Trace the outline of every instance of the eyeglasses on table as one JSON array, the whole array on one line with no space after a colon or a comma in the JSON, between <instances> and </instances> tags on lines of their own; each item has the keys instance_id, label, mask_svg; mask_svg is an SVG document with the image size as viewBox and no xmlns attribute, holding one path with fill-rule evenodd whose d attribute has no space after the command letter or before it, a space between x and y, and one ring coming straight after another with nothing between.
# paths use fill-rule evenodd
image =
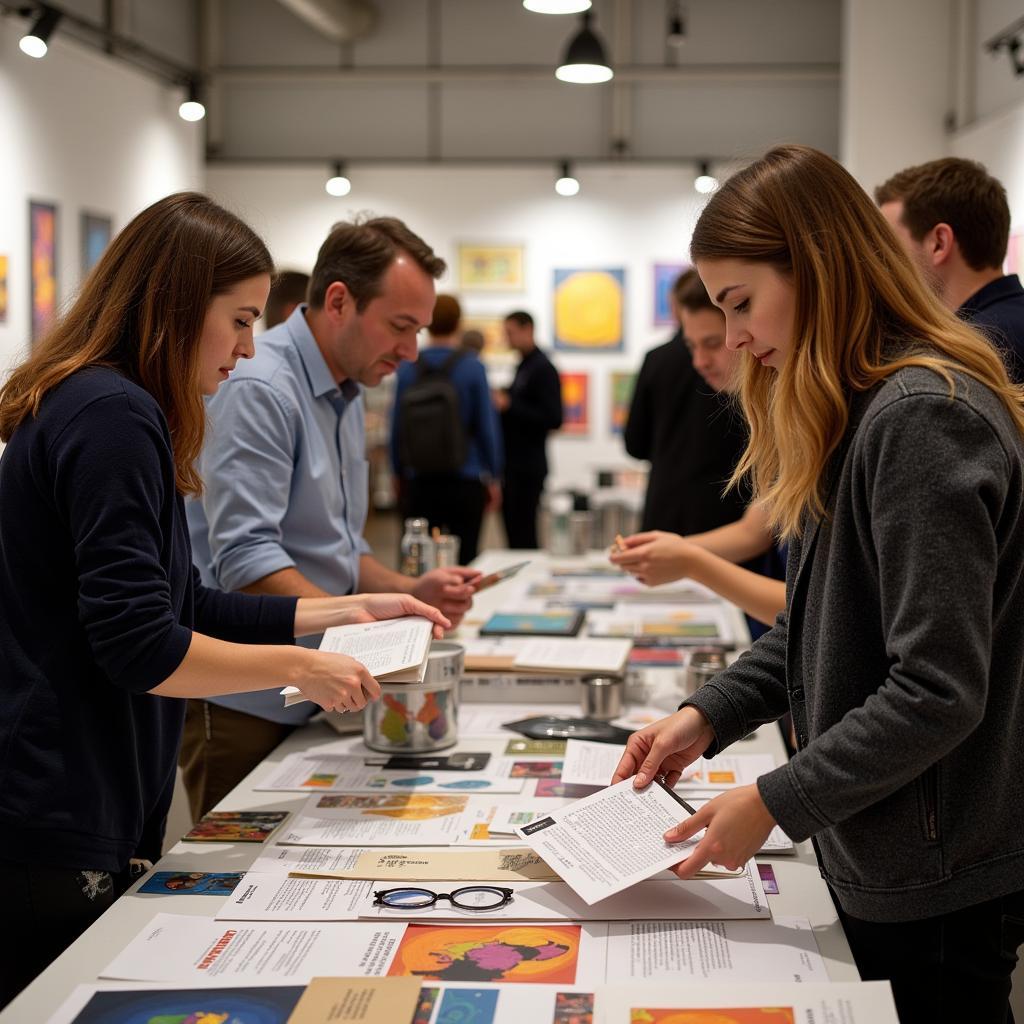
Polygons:
<instances>
[{"instance_id":1,"label":"eyeglasses on table","mask_svg":"<svg viewBox=\"0 0 1024 1024\"><path fill-rule=\"evenodd\" d=\"M489 886L469 886L456 889L449 893L438 893L426 888L414 887L397 887L374 892L373 905L399 909L423 909L433 906L440 900L448 900L452 906L460 909L474 911L487 911L499 909L512 901L514 890L508 888Z\"/></svg>"}]
</instances>

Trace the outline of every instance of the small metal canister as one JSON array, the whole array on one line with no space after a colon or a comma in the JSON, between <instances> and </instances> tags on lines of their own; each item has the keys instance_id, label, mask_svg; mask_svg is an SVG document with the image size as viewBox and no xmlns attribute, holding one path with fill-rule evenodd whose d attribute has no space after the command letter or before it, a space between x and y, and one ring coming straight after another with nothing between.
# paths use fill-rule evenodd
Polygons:
<instances>
[{"instance_id":1,"label":"small metal canister","mask_svg":"<svg viewBox=\"0 0 1024 1024\"><path fill-rule=\"evenodd\" d=\"M371 749L387 753L425 753L453 746L458 741L458 687L463 668L464 649L460 644L444 641L434 641L431 645L425 677L422 683L381 683L381 699L367 705L363 714L364 743Z\"/></svg>"},{"instance_id":2,"label":"small metal canister","mask_svg":"<svg viewBox=\"0 0 1024 1024\"><path fill-rule=\"evenodd\" d=\"M689 652L689 656L683 679L683 697L690 697L705 683L726 668L726 653L724 648L713 646L693 647Z\"/></svg>"},{"instance_id":3,"label":"small metal canister","mask_svg":"<svg viewBox=\"0 0 1024 1024\"><path fill-rule=\"evenodd\" d=\"M622 675L598 674L589 674L581 676L582 710L584 716L601 721L609 721L622 715L624 681Z\"/></svg>"}]
</instances>

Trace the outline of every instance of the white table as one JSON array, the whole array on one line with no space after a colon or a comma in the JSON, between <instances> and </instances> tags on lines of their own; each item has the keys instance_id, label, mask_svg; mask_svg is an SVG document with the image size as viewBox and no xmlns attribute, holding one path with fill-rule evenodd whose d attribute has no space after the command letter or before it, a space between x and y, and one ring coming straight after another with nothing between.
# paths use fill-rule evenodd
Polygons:
<instances>
[{"instance_id":1,"label":"white table","mask_svg":"<svg viewBox=\"0 0 1024 1024\"><path fill-rule=\"evenodd\" d=\"M121 899L0 1014L0 1024L43 1024L77 984L94 982L101 969L159 912L213 918L222 901L213 897L178 894L142 896L129 895ZM795 855L757 857L773 866L780 893L766 897L774 914L809 918L832 981L854 981L860 979L829 895L819 874L810 843L801 843ZM287 754L338 740L338 734L325 724L317 723L297 731L218 805L218 810L265 809L298 811L309 794L287 795L254 791L252 786ZM177 842L156 866L163 871L245 871L263 848L261 844L199 844ZM731 748L736 753L771 753L780 764L786 756L777 726L764 726L754 737ZM471 619L480 621L508 600L500 585L481 595ZM522 559L522 552L488 552L477 562L486 572ZM570 560L539 555L522 575L545 579L545 568L552 560L562 565ZM553 704L544 709L554 713L578 710ZM735 611L741 637L746 628L741 615ZM474 631L471 622L465 632Z\"/></svg>"}]
</instances>

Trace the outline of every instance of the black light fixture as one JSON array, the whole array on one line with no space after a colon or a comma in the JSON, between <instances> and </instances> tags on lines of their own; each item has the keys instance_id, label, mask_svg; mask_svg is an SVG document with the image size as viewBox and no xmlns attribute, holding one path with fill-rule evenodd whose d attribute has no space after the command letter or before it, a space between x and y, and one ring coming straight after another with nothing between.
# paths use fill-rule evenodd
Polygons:
<instances>
[{"instance_id":1,"label":"black light fixture","mask_svg":"<svg viewBox=\"0 0 1024 1024\"><path fill-rule=\"evenodd\" d=\"M332 175L325 184L325 189L328 194L337 197L342 197L348 194L351 190L351 182L345 171L345 164L341 161L335 161L332 167Z\"/></svg>"},{"instance_id":2,"label":"black light fixture","mask_svg":"<svg viewBox=\"0 0 1024 1024\"><path fill-rule=\"evenodd\" d=\"M582 27L570 42L563 59L555 74L560 81L582 84L590 84L606 82L614 76L602 41L590 26L592 18L591 12L582 14Z\"/></svg>"},{"instance_id":3,"label":"black light fixture","mask_svg":"<svg viewBox=\"0 0 1024 1024\"><path fill-rule=\"evenodd\" d=\"M186 99L179 105L178 112L182 119L189 122L196 122L205 118L206 110L201 98L200 86L196 79L190 79L187 84L187 92Z\"/></svg>"},{"instance_id":4,"label":"black light fixture","mask_svg":"<svg viewBox=\"0 0 1024 1024\"><path fill-rule=\"evenodd\" d=\"M686 43L687 35L687 27L685 14L681 9L678 0L674 1L670 8L666 40L669 46L676 48L682 47Z\"/></svg>"},{"instance_id":5,"label":"black light fixture","mask_svg":"<svg viewBox=\"0 0 1024 1024\"><path fill-rule=\"evenodd\" d=\"M28 56L39 59L45 56L48 50L48 42L62 16L61 12L46 5L41 5L37 8L39 12L29 31L19 40L19 48ZM32 13L30 8L26 13Z\"/></svg>"},{"instance_id":6,"label":"black light fixture","mask_svg":"<svg viewBox=\"0 0 1024 1024\"><path fill-rule=\"evenodd\" d=\"M1024 75L1024 56L1021 51L1024 47L1024 18L1020 18L984 44L984 49L991 54L997 54L1002 51L1007 52L1015 75L1019 76Z\"/></svg>"}]
</instances>

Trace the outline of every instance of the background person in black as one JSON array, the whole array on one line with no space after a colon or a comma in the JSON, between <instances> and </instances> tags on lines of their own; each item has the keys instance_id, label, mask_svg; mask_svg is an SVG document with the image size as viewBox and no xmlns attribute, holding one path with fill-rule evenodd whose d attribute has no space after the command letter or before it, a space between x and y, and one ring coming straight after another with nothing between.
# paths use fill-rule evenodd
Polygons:
<instances>
[{"instance_id":1,"label":"background person in black","mask_svg":"<svg viewBox=\"0 0 1024 1024\"><path fill-rule=\"evenodd\" d=\"M747 497L733 489L723 496L723 490L745 446L746 434L741 416L696 373L680 327L669 341L647 352L638 376L623 437L627 454L651 463L641 531L661 530L684 535L707 531L738 520L744 513ZM697 276L691 269L678 277L671 291L671 304L678 323L680 316L679 297Z\"/></svg>"},{"instance_id":2,"label":"background person in black","mask_svg":"<svg viewBox=\"0 0 1024 1024\"><path fill-rule=\"evenodd\" d=\"M535 343L533 317L528 312L518 311L509 314L503 323L508 345L523 356L508 390L491 392L495 407L501 415L505 452L505 467L502 510L509 548L538 548L537 511L547 472L546 439L549 432L560 428L562 424L561 385L557 370Z\"/></svg>"}]
</instances>

